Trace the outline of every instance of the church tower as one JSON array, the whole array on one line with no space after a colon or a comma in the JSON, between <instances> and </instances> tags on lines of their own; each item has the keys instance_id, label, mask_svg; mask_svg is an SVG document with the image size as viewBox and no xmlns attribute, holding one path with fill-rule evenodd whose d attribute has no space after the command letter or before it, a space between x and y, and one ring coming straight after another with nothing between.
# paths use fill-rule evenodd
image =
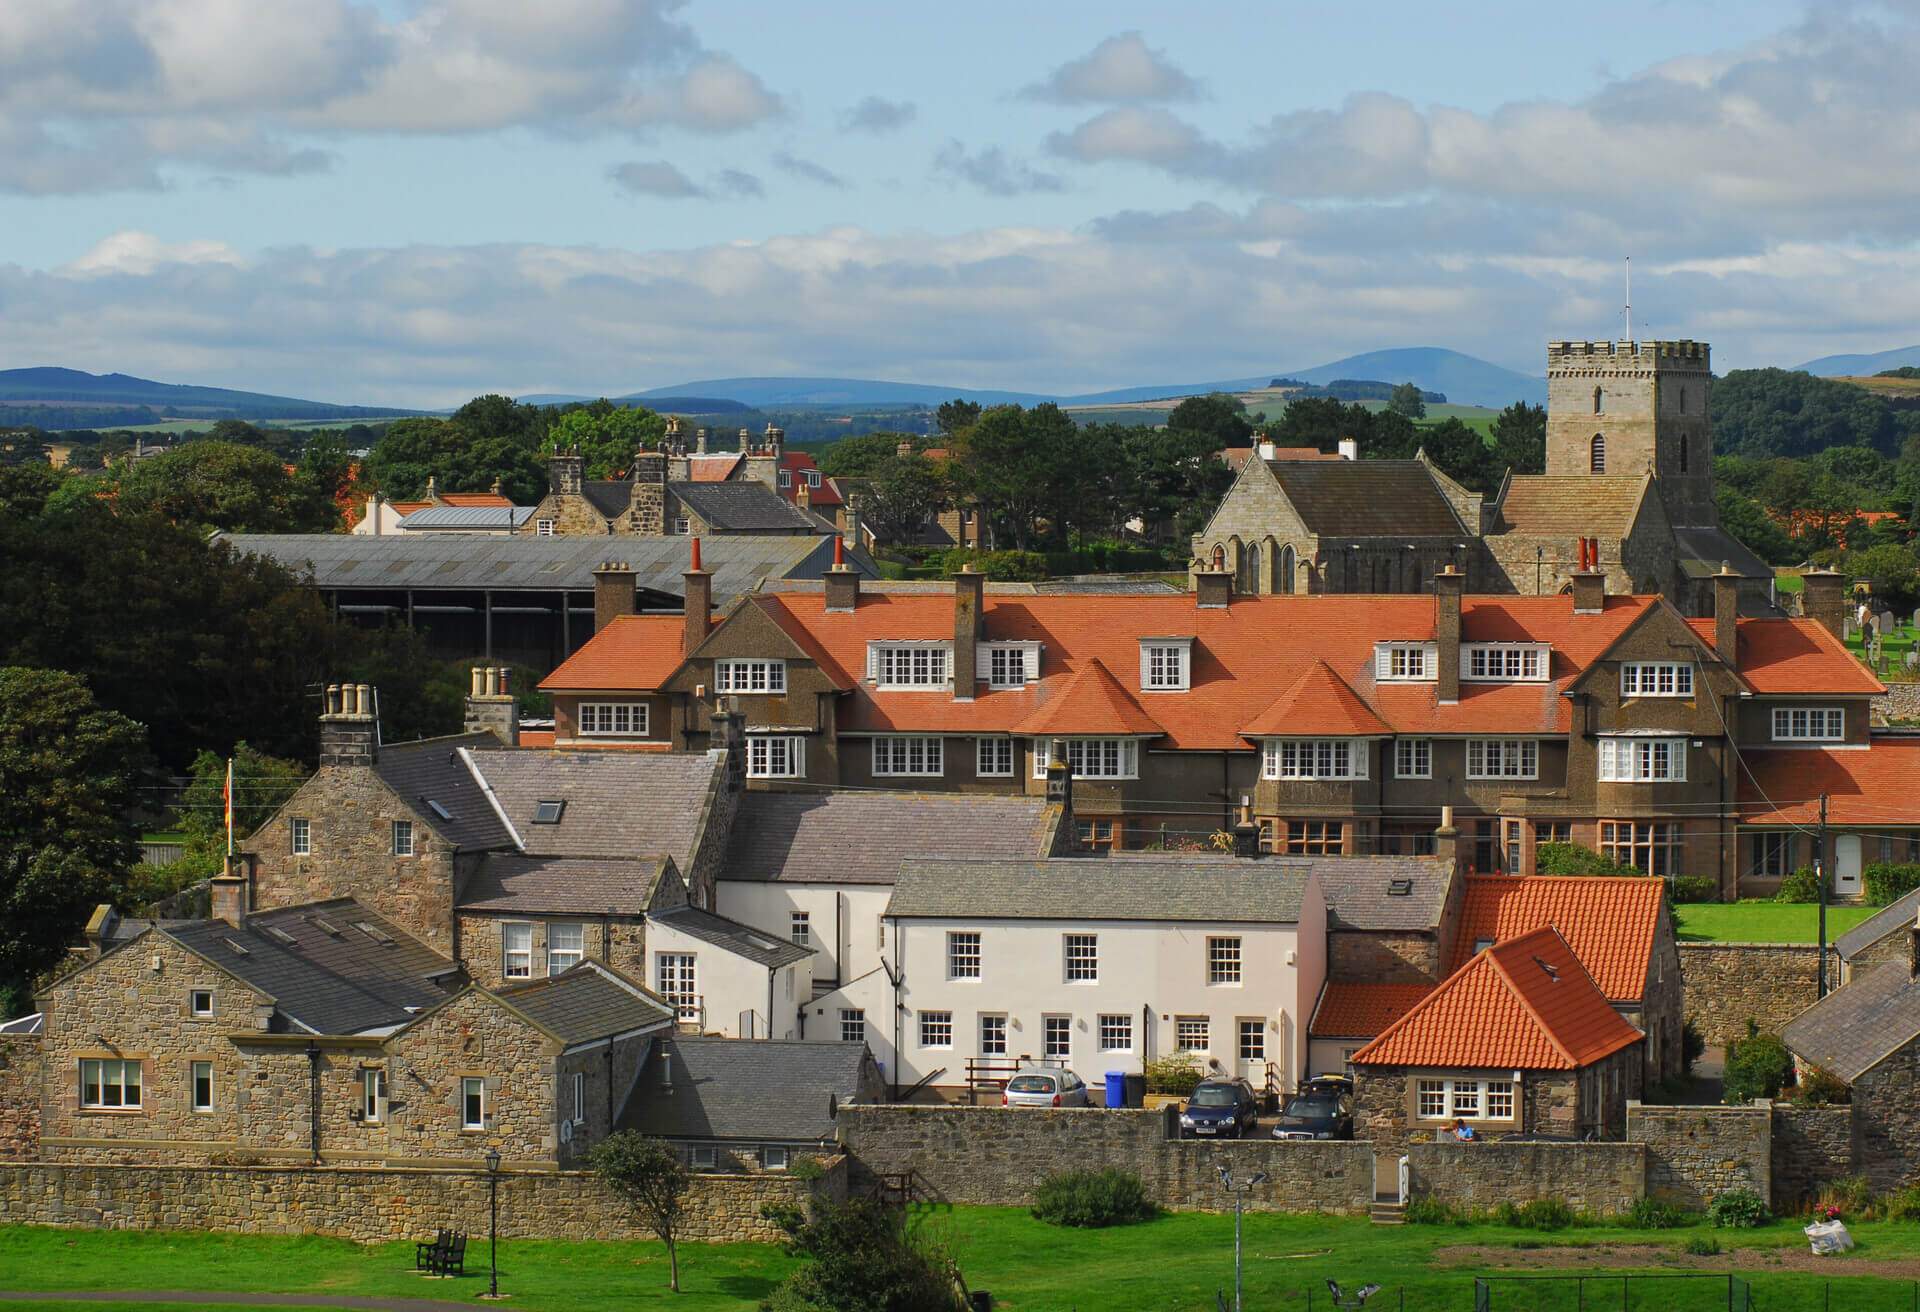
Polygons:
<instances>
[{"instance_id":1,"label":"church tower","mask_svg":"<svg viewBox=\"0 0 1920 1312\"><path fill-rule=\"evenodd\" d=\"M1707 405L1711 383L1710 348L1705 342L1677 341L1561 341L1548 344L1547 475L1653 476L1670 521L1677 527L1711 527L1719 523L1713 499L1711 431Z\"/></svg>"}]
</instances>

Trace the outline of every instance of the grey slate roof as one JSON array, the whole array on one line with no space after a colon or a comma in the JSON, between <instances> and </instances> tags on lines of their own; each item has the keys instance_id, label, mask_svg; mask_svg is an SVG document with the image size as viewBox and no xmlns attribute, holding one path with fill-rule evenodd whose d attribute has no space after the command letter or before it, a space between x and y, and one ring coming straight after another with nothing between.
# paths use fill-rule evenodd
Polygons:
<instances>
[{"instance_id":1,"label":"grey slate roof","mask_svg":"<svg viewBox=\"0 0 1920 1312\"><path fill-rule=\"evenodd\" d=\"M758 481L709 483L695 482L675 482L669 485L673 495L716 528L740 532L766 530L818 532L819 528L807 514Z\"/></svg>"},{"instance_id":2,"label":"grey slate roof","mask_svg":"<svg viewBox=\"0 0 1920 1312\"><path fill-rule=\"evenodd\" d=\"M1438 931L1456 874L1454 861L1438 857L1323 857L1300 863L1317 871L1329 913L1329 928L1370 931ZM1405 888L1405 893L1395 893L1395 887Z\"/></svg>"},{"instance_id":3,"label":"grey slate roof","mask_svg":"<svg viewBox=\"0 0 1920 1312\"><path fill-rule=\"evenodd\" d=\"M466 911L535 914L567 914L639 916L648 912L662 878L680 879L671 859L664 856L643 856L636 859L539 857L491 852L483 857L459 898L459 908Z\"/></svg>"},{"instance_id":4,"label":"grey slate roof","mask_svg":"<svg viewBox=\"0 0 1920 1312\"><path fill-rule=\"evenodd\" d=\"M705 799L722 764L706 754L504 751L475 755L476 762L523 843L525 852L532 855L617 857L670 856L681 870L691 869L692 850L706 812ZM567 803L557 824L533 823L539 802L558 799Z\"/></svg>"},{"instance_id":5,"label":"grey slate roof","mask_svg":"<svg viewBox=\"0 0 1920 1312\"><path fill-rule=\"evenodd\" d=\"M1682 570L1691 577L1703 577L1718 573L1723 562L1729 564L1735 573L1745 577L1772 578L1772 567L1763 561L1750 549L1720 528L1676 527L1674 531Z\"/></svg>"},{"instance_id":6,"label":"grey slate roof","mask_svg":"<svg viewBox=\"0 0 1920 1312\"><path fill-rule=\"evenodd\" d=\"M533 514L533 507L465 506L430 506L403 517L400 526L403 531L499 531L519 527Z\"/></svg>"},{"instance_id":7,"label":"grey slate roof","mask_svg":"<svg viewBox=\"0 0 1920 1312\"><path fill-rule=\"evenodd\" d=\"M805 959L813 954L813 950L763 932L741 923L689 905L681 905L654 913L652 920L768 968L778 968Z\"/></svg>"},{"instance_id":8,"label":"grey slate roof","mask_svg":"<svg viewBox=\"0 0 1920 1312\"><path fill-rule=\"evenodd\" d=\"M1781 1037L1791 1051L1850 1084L1893 1052L1920 1036L1920 981L1911 977L1907 961L1901 958L1852 977L1849 983L1798 1015L1781 1030Z\"/></svg>"},{"instance_id":9,"label":"grey slate roof","mask_svg":"<svg viewBox=\"0 0 1920 1312\"><path fill-rule=\"evenodd\" d=\"M869 1060L865 1043L757 1040L679 1037L657 1041L622 1117L622 1126L663 1138L799 1143L831 1139L834 1133L833 1104L855 1101L861 1089L863 1065Z\"/></svg>"},{"instance_id":10,"label":"grey slate roof","mask_svg":"<svg viewBox=\"0 0 1920 1312\"><path fill-rule=\"evenodd\" d=\"M1342 537L1459 535L1464 532L1457 515L1424 464L1416 460L1340 460L1336 461L1270 461L1266 463L1306 526L1317 535Z\"/></svg>"},{"instance_id":11,"label":"grey slate roof","mask_svg":"<svg viewBox=\"0 0 1920 1312\"><path fill-rule=\"evenodd\" d=\"M462 850L510 847L513 840L458 753L462 749L493 754L502 747L499 739L489 732L478 732L381 747L375 769L380 778L430 826ZM444 818L432 807L437 802L451 818Z\"/></svg>"},{"instance_id":12,"label":"grey slate roof","mask_svg":"<svg viewBox=\"0 0 1920 1312\"><path fill-rule=\"evenodd\" d=\"M1920 914L1920 888L1916 888L1850 929L1835 941L1835 947L1842 960L1848 960L1855 954L1879 941L1887 935L1915 924L1916 916Z\"/></svg>"},{"instance_id":13,"label":"grey slate roof","mask_svg":"<svg viewBox=\"0 0 1920 1312\"><path fill-rule=\"evenodd\" d=\"M216 919L165 925L156 928L274 999L277 1011L292 1027L335 1036L405 1024L413 1015L445 1001L450 994L435 981L454 977L457 965L350 897L256 913L238 927Z\"/></svg>"},{"instance_id":14,"label":"grey slate roof","mask_svg":"<svg viewBox=\"0 0 1920 1312\"><path fill-rule=\"evenodd\" d=\"M844 791L813 794L752 792L743 796L719 878L755 882L892 884L905 857L961 855L1013 859L1043 856L1051 822L1043 798L870 791Z\"/></svg>"},{"instance_id":15,"label":"grey slate roof","mask_svg":"<svg viewBox=\"0 0 1920 1312\"><path fill-rule=\"evenodd\" d=\"M566 1043L575 1044L633 1031L667 1027L673 1022L673 1013L662 1001L594 962L582 962L560 975L501 990L497 996Z\"/></svg>"},{"instance_id":16,"label":"grey slate roof","mask_svg":"<svg viewBox=\"0 0 1920 1312\"><path fill-rule=\"evenodd\" d=\"M625 514L631 507L631 480L587 480L582 483L582 494L605 518L612 519Z\"/></svg>"},{"instance_id":17,"label":"grey slate roof","mask_svg":"<svg viewBox=\"0 0 1920 1312\"><path fill-rule=\"evenodd\" d=\"M1079 922L1136 920L1223 923L1297 923L1311 866L1286 864L1270 860L1221 860L1170 853L1115 858L1067 857L1033 861L988 861L911 858L903 862L886 914L901 917L1060 920Z\"/></svg>"}]
</instances>

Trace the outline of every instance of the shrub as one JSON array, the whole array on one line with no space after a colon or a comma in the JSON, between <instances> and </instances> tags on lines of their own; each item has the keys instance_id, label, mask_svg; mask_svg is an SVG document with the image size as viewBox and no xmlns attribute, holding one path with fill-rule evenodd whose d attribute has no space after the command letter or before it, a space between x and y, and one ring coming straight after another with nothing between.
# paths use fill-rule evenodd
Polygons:
<instances>
[{"instance_id":1,"label":"shrub","mask_svg":"<svg viewBox=\"0 0 1920 1312\"><path fill-rule=\"evenodd\" d=\"M1817 1107L1850 1104L1850 1087L1828 1071L1818 1067L1808 1067L1800 1079L1794 1101L1800 1105Z\"/></svg>"},{"instance_id":2,"label":"shrub","mask_svg":"<svg viewBox=\"0 0 1920 1312\"><path fill-rule=\"evenodd\" d=\"M1778 902L1797 903L1811 903L1819 901L1819 877L1811 867L1803 867L1784 877L1774 900Z\"/></svg>"},{"instance_id":3,"label":"shrub","mask_svg":"<svg viewBox=\"0 0 1920 1312\"><path fill-rule=\"evenodd\" d=\"M1920 864L1873 863L1867 866L1863 873L1867 900L1876 905L1886 906L1920 886Z\"/></svg>"},{"instance_id":4,"label":"shrub","mask_svg":"<svg viewBox=\"0 0 1920 1312\"><path fill-rule=\"evenodd\" d=\"M1706 1233L1688 1237L1683 1246L1683 1251L1688 1254L1698 1256L1717 1256L1722 1250L1717 1239Z\"/></svg>"},{"instance_id":5,"label":"shrub","mask_svg":"<svg viewBox=\"0 0 1920 1312\"><path fill-rule=\"evenodd\" d=\"M1539 1230L1560 1230L1574 1224L1575 1217L1571 1208L1560 1199L1535 1199L1519 1206L1507 1201L1497 1208L1496 1218L1501 1224L1516 1228Z\"/></svg>"},{"instance_id":6,"label":"shrub","mask_svg":"<svg viewBox=\"0 0 1920 1312\"><path fill-rule=\"evenodd\" d=\"M1717 1228L1756 1228L1764 1225L1772 1219L1767 1205L1758 1194L1748 1189L1736 1188L1716 1196L1708 1206L1707 1215L1710 1224Z\"/></svg>"},{"instance_id":7,"label":"shrub","mask_svg":"<svg viewBox=\"0 0 1920 1312\"><path fill-rule=\"evenodd\" d=\"M1749 1036L1731 1047L1727 1055L1724 1073L1724 1100L1727 1105L1742 1105L1755 1099L1776 1097L1791 1075L1792 1067L1791 1057L1782 1041L1776 1035L1759 1033L1749 1021Z\"/></svg>"},{"instance_id":8,"label":"shrub","mask_svg":"<svg viewBox=\"0 0 1920 1312\"><path fill-rule=\"evenodd\" d=\"M1670 900L1676 903L1696 903L1717 901L1719 893L1719 880L1710 876L1675 876L1670 879L1668 885Z\"/></svg>"},{"instance_id":9,"label":"shrub","mask_svg":"<svg viewBox=\"0 0 1920 1312\"><path fill-rule=\"evenodd\" d=\"M1190 1095L1204 1077L1204 1072L1191 1054L1176 1053L1149 1061L1145 1064L1146 1091L1154 1094L1184 1096Z\"/></svg>"},{"instance_id":10,"label":"shrub","mask_svg":"<svg viewBox=\"0 0 1920 1312\"><path fill-rule=\"evenodd\" d=\"M1898 1221L1920 1220L1920 1185L1911 1185L1884 1196L1879 1201L1879 1213L1883 1219Z\"/></svg>"},{"instance_id":11,"label":"shrub","mask_svg":"<svg viewBox=\"0 0 1920 1312\"><path fill-rule=\"evenodd\" d=\"M1870 1183L1865 1176L1850 1176L1833 1181L1822 1190L1815 1202L1813 1210L1816 1216L1864 1219L1873 1210L1874 1198Z\"/></svg>"},{"instance_id":12,"label":"shrub","mask_svg":"<svg viewBox=\"0 0 1920 1312\"><path fill-rule=\"evenodd\" d=\"M1157 1210L1147 1196L1139 1176L1130 1172L1112 1168L1095 1171L1070 1171L1049 1176L1034 1189L1032 1216L1053 1225L1093 1228L1128 1224L1153 1218Z\"/></svg>"},{"instance_id":13,"label":"shrub","mask_svg":"<svg viewBox=\"0 0 1920 1312\"><path fill-rule=\"evenodd\" d=\"M1407 1203L1404 1210L1404 1220L1410 1224L1451 1225L1466 1224L1467 1218L1454 1207L1443 1200L1428 1197L1414 1200Z\"/></svg>"},{"instance_id":14,"label":"shrub","mask_svg":"<svg viewBox=\"0 0 1920 1312\"><path fill-rule=\"evenodd\" d=\"M1045 558L1038 552L1011 550L984 552L954 547L939 558L940 576L949 578L960 573L968 565L995 581L1029 582L1046 580L1049 576Z\"/></svg>"},{"instance_id":15,"label":"shrub","mask_svg":"<svg viewBox=\"0 0 1920 1312\"><path fill-rule=\"evenodd\" d=\"M1591 849L1579 844L1570 842L1562 843L1541 843L1536 849L1536 873L1544 875L1614 875L1637 876L1643 874L1639 870L1612 862Z\"/></svg>"},{"instance_id":16,"label":"shrub","mask_svg":"<svg viewBox=\"0 0 1920 1312\"><path fill-rule=\"evenodd\" d=\"M1692 1020L1688 1020L1683 1023L1682 1044L1683 1068L1690 1078L1695 1064L1704 1053L1707 1046L1704 1036Z\"/></svg>"},{"instance_id":17,"label":"shrub","mask_svg":"<svg viewBox=\"0 0 1920 1312\"><path fill-rule=\"evenodd\" d=\"M1686 1215L1674 1206L1651 1198L1642 1198L1636 1202L1625 1215L1626 1224L1634 1228L1660 1230L1678 1228L1688 1223Z\"/></svg>"}]
</instances>

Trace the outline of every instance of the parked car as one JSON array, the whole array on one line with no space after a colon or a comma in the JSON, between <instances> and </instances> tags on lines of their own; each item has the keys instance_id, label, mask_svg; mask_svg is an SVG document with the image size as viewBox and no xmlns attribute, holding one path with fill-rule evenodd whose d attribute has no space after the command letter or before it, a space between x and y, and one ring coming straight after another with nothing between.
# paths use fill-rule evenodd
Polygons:
<instances>
[{"instance_id":1,"label":"parked car","mask_svg":"<svg viewBox=\"0 0 1920 1312\"><path fill-rule=\"evenodd\" d=\"M1302 1085L1301 1092L1328 1091L1350 1099L1355 1091L1354 1079L1348 1074L1330 1073L1312 1077Z\"/></svg>"},{"instance_id":2,"label":"parked car","mask_svg":"<svg viewBox=\"0 0 1920 1312\"><path fill-rule=\"evenodd\" d=\"M1240 1137L1254 1128L1258 1114L1257 1097L1245 1079L1211 1079L1197 1085L1180 1115L1181 1137Z\"/></svg>"},{"instance_id":3,"label":"parked car","mask_svg":"<svg viewBox=\"0 0 1920 1312\"><path fill-rule=\"evenodd\" d=\"M1031 1068L1018 1071L1009 1079L1003 1092L1003 1107L1084 1107L1089 1105L1088 1089L1079 1076L1062 1068Z\"/></svg>"},{"instance_id":4,"label":"parked car","mask_svg":"<svg viewBox=\"0 0 1920 1312\"><path fill-rule=\"evenodd\" d=\"M1291 1097L1282 1108L1279 1123L1272 1135L1278 1139L1313 1140L1347 1140L1353 1137L1354 1127L1352 1103L1346 1096L1329 1088L1310 1088Z\"/></svg>"}]
</instances>

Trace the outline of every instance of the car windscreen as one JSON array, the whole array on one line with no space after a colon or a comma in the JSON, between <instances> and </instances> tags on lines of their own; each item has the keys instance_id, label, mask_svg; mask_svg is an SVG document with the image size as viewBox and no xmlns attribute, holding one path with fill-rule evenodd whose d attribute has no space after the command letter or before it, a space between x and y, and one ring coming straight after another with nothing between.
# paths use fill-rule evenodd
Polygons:
<instances>
[{"instance_id":1,"label":"car windscreen","mask_svg":"<svg viewBox=\"0 0 1920 1312\"><path fill-rule=\"evenodd\" d=\"M1190 1100L1190 1105L1200 1107L1232 1107L1238 1102L1236 1091L1229 1086L1212 1086L1202 1085L1196 1088Z\"/></svg>"},{"instance_id":2,"label":"car windscreen","mask_svg":"<svg viewBox=\"0 0 1920 1312\"><path fill-rule=\"evenodd\" d=\"M1285 1116L1304 1119L1317 1119L1330 1117L1336 1114L1337 1102L1331 1098L1297 1097L1288 1101L1283 1112Z\"/></svg>"},{"instance_id":3,"label":"car windscreen","mask_svg":"<svg viewBox=\"0 0 1920 1312\"><path fill-rule=\"evenodd\" d=\"M1053 1077L1036 1075L1017 1076L1010 1080L1006 1087L1009 1092L1018 1093L1053 1093L1055 1088Z\"/></svg>"}]
</instances>

